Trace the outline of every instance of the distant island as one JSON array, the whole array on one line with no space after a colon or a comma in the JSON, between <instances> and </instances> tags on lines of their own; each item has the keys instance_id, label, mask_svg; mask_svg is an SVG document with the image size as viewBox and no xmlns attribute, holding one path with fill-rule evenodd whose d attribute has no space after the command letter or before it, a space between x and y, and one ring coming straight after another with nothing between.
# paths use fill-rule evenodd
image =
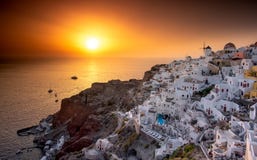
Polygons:
<instances>
[{"instance_id":1,"label":"distant island","mask_svg":"<svg viewBox=\"0 0 257 160\"><path fill-rule=\"evenodd\" d=\"M236 159L257 160L257 154L257 42L248 46L238 48L231 42L225 45L223 49L214 52L210 46L203 46L203 56L196 58L188 56L183 60L176 60L168 64L161 64L153 66L150 71L146 71L142 80L131 79L127 81L111 80L106 83L93 83L91 87L71 97L62 100L60 111L40 121L39 125L16 131L20 135L35 135L34 141L42 150L44 154L41 160L56 159L78 159L99 160L120 159L137 160L164 159L168 160L175 159ZM74 75L71 79L78 79Z\"/></svg>"}]
</instances>

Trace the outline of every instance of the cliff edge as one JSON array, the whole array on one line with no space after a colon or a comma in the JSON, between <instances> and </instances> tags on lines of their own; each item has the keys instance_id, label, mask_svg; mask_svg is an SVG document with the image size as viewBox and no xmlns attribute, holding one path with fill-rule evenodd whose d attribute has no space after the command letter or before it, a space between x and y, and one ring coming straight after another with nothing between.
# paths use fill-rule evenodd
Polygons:
<instances>
[{"instance_id":1,"label":"cliff edge","mask_svg":"<svg viewBox=\"0 0 257 160\"><path fill-rule=\"evenodd\" d=\"M105 83L93 83L91 88L85 90L74 96L62 100L60 110L51 117L53 117L51 121L52 128L49 132L36 136L34 140L38 145L42 147L45 154L47 156L55 157L57 159L62 159L70 153L73 152L78 151L95 143L100 138L104 138L116 131L119 124L117 115L114 113L119 112L125 113L142 103L150 94L149 90L142 87L143 82L148 80L157 72L160 65L156 65L149 71L145 72L143 80L132 79L128 81L112 80ZM65 139L61 144L60 140L64 135ZM53 148L53 144L58 147Z\"/></svg>"}]
</instances>

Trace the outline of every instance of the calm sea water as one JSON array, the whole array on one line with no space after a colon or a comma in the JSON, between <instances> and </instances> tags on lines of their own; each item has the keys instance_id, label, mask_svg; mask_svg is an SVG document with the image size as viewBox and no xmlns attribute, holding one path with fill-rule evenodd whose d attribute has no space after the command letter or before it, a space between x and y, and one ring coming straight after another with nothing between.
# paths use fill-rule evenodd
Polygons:
<instances>
[{"instance_id":1,"label":"calm sea water","mask_svg":"<svg viewBox=\"0 0 257 160\"><path fill-rule=\"evenodd\" d=\"M25 152L20 156L14 155L18 150L24 147L33 147L33 137L18 137L16 134L16 130L37 124L43 118L50 114L52 114L59 110L61 99L76 94L89 87L94 82L105 82L111 79L115 79L128 80L132 78L141 79L145 71L150 69L151 66L162 63L169 63L172 59L128 59L122 59L79 59L66 60L40 60L0 64L0 146L0 159L40 159L40 150L33 150L33 153ZM57 93L57 98L53 94L49 94L47 90L51 88ZM71 80L70 77L74 75L78 76L78 80ZM59 102L54 102L58 98Z\"/></svg>"}]
</instances>

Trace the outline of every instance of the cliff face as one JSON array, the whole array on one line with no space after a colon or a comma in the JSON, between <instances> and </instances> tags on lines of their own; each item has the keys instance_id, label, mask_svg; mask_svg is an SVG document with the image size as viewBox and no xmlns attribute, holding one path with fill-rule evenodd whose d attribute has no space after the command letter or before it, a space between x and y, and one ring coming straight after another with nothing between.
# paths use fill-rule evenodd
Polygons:
<instances>
[{"instance_id":1,"label":"cliff face","mask_svg":"<svg viewBox=\"0 0 257 160\"><path fill-rule=\"evenodd\" d=\"M159 66L153 66L151 70L146 72L143 80L135 80L133 79L128 81L112 80L106 83L93 83L91 88L85 90L74 96L62 100L61 107L60 111L53 115L53 128L54 132L51 133L38 138L36 141L43 145L48 139L55 140L57 139L66 132L70 137L63 145L61 150L57 153L56 158L58 159L66 155L71 152L78 151L85 147L87 147L96 142L97 139L106 137L107 136L114 132L118 125L118 119L114 112L117 111L126 112L138 105L143 103L143 102L149 95L148 90L142 87L142 83L152 78L156 71L158 71ZM62 132L58 131L61 127Z\"/></svg>"},{"instance_id":2,"label":"cliff face","mask_svg":"<svg viewBox=\"0 0 257 160\"><path fill-rule=\"evenodd\" d=\"M94 142L99 138L107 136L112 133L116 129L117 125L117 119L114 113L116 111L123 111L125 112L131 109L138 104L142 102L142 99L140 98L142 81L140 80L121 81L117 80L113 80L106 83L96 83L92 84L92 87L83 91L77 95L62 100L61 108L60 111L55 114L53 120L53 124L54 128L62 127L63 125L67 123L67 130L70 136L69 140L65 142L63 146L61 151L57 154L57 158L60 157L66 153L76 151L88 146Z\"/></svg>"},{"instance_id":3,"label":"cliff face","mask_svg":"<svg viewBox=\"0 0 257 160\"><path fill-rule=\"evenodd\" d=\"M93 83L91 88L87 89L83 91L77 95L62 100L61 107L60 111L55 114L53 122L54 127L57 127L63 124L71 118L71 124L75 122L79 127L88 117L88 116L92 114L97 115L101 115L109 113L117 110L122 111L127 111L134 107L135 105L139 103L140 99L137 98L139 93L140 93L140 89L142 82L141 80L133 80L127 81L113 80L106 83Z\"/></svg>"}]
</instances>

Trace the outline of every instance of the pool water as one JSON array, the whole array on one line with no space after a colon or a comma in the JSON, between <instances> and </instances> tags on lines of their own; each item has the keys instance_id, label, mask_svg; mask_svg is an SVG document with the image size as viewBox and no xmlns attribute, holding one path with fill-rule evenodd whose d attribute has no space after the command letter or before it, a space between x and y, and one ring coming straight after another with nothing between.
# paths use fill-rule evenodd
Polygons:
<instances>
[{"instance_id":1,"label":"pool water","mask_svg":"<svg viewBox=\"0 0 257 160\"><path fill-rule=\"evenodd\" d=\"M163 115L159 114L157 116L157 123L161 125L165 124L165 119L164 121Z\"/></svg>"}]
</instances>

